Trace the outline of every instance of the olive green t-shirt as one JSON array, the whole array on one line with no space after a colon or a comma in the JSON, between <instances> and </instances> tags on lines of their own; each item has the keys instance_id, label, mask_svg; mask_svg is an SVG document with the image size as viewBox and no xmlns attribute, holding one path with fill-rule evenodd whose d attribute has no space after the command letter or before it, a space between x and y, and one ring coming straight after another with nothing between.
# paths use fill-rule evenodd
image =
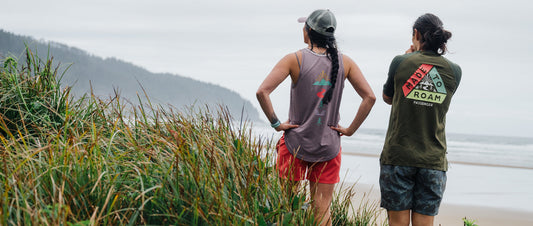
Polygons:
<instances>
[{"instance_id":1,"label":"olive green t-shirt","mask_svg":"<svg viewBox=\"0 0 533 226\"><path fill-rule=\"evenodd\" d=\"M386 138L380 160L381 164L390 165L409 166L447 171L448 165L446 157L446 148L447 150L445 131L446 115L453 95L458 87L461 77L461 68L445 58L432 52L418 51L413 53L397 56L393 60L390 66L387 80L383 91L384 95L392 97L392 106Z\"/></svg>"}]
</instances>

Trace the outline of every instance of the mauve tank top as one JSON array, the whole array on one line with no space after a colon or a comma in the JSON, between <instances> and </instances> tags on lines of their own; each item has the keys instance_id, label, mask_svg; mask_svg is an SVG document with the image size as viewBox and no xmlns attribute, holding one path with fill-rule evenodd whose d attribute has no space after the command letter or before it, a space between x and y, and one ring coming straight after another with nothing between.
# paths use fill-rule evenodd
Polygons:
<instances>
[{"instance_id":1,"label":"mauve tank top","mask_svg":"<svg viewBox=\"0 0 533 226\"><path fill-rule=\"evenodd\" d=\"M330 160L336 157L340 150L340 136L337 131L331 129L330 126L337 126L340 118L339 114L339 110L344 83L344 67L342 61L342 55L339 51L339 69L335 86L332 96L332 98L328 104L322 104L322 99L326 91L331 85L330 81L331 61L326 55L319 55L306 48L301 50L302 54L300 61L300 72L298 80L291 87L291 96L289 112L289 120L291 124L299 125L299 127L285 131L284 137L288 150L299 159L309 162L321 162Z\"/></svg>"}]
</instances>

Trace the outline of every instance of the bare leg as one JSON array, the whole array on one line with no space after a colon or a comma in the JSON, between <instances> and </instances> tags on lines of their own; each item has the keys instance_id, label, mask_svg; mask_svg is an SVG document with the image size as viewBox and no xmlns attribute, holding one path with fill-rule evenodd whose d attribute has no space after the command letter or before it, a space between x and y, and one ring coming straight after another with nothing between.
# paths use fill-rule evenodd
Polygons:
<instances>
[{"instance_id":1,"label":"bare leg","mask_svg":"<svg viewBox=\"0 0 533 226\"><path fill-rule=\"evenodd\" d=\"M412 225L415 226L433 226L434 222L434 216L431 216L418 213L414 212L412 212Z\"/></svg>"},{"instance_id":2,"label":"bare leg","mask_svg":"<svg viewBox=\"0 0 533 226\"><path fill-rule=\"evenodd\" d=\"M313 200L312 205L314 212L316 221L321 223L320 225L326 226L330 226L332 222L331 221L330 205L331 205L334 188L336 184L327 184L314 182L310 182L310 188L311 196Z\"/></svg>"},{"instance_id":3,"label":"bare leg","mask_svg":"<svg viewBox=\"0 0 533 226\"><path fill-rule=\"evenodd\" d=\"M402 211L387 211L388 214L389 226L409 226L410 222L410 218L411 212L410 210L404 210Z\"/></svg>"}]
</instances>

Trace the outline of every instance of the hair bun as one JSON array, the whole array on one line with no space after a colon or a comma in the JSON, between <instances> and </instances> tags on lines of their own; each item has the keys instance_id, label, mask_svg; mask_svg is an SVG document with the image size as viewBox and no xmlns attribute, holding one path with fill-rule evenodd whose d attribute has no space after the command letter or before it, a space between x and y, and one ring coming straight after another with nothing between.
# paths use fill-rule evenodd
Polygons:
<instances>
[{"instance_id":1,"label":"hair bun","mask_svg":"<svg viewBox=\"0 0 533 226\"><path fill-rule=\"evenodd\" d=\"M441 20L435 15L430 13L426 13L418 18L412 27L422 34L421 46L423 50L429 50L435 52L440 55L444 54L446 51L446 44L448 39L451 38L451 33L443 28L443 24Z\"/></svg>"}]
</instances>

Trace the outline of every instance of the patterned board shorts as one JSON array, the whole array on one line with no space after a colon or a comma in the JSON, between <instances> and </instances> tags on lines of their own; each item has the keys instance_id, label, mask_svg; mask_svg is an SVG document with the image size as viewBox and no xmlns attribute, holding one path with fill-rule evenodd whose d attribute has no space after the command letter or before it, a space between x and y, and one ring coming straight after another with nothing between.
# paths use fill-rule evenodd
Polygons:
<instances>
[{"instance_id":1,"label":"patterned board shorts","mask_svg":"<svg viewBox=\"0 0 533 226\"><path fill-rule=\"evenodd\" d=\"M442 199L446 184L446 172L437 170L414 167L386 165L381 165L380 179L381 199L381 207L393 211L411 210L418 213L431 216L437 216Z\"/></svg>"}]
</instances>

